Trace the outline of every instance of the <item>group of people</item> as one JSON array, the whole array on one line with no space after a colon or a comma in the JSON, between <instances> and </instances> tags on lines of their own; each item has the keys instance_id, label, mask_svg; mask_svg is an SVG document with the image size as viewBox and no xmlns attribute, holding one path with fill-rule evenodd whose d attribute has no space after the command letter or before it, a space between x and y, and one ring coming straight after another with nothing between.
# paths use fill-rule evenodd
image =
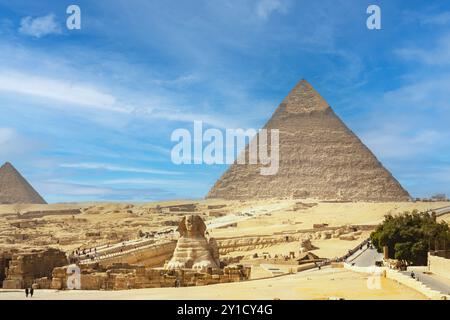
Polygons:
<instances>
[{"instance_id":1,"label":"group of people","mask_svg":"<svg viewBox=\"0 0 450 320\"><path fill-rule=\"evenodd\" d=\"M34 293L34 289L32 287L30 288L27 287L25 290L25 294L28 299L29 294L32 299Z\"/></svg>"},{"instance_id":2,"label":"group of people","mask_svg":"<svg viewBox=\"0 0 450 320\"><path fill-rule=\"evenodd\" d=\"M92 252L96 253L97 252L97 248L95 248L83 249L79 248L72 252L73 257L74 256L78 256L85 255Z\"/></svg>"}]
</instances>

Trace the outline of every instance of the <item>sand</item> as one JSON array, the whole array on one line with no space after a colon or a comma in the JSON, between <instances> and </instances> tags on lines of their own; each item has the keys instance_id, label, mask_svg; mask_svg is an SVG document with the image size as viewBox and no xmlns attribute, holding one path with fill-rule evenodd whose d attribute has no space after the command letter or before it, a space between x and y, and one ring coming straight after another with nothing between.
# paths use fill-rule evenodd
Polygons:
<instances>
[{"instance_id":1,"label":"sand","mask_svg":"<svg viewBox=\"0 0 450 320\"><path fill-rule=\"evenodd\" d=\"M169 299L178 300L191 299L195 300L240 299L247 300L262 299L273 300L271 299L294 300L328 299L333 297L356 300L379 299L389 300L394 299L425 299L424 295L390 280L381 278L381 289L369 289L367 285L367 276L342 269L325 268L320 271L306 272L274 278L237 283L223 284L195 287L142 289L119 291L70 291L36 290L33 299L78 300L101 299L123 299L144 300ZM25 299L23 290L0 290L0 299L8 300Z\"/></svg>"},{"instance_id":2,"label":"sand","mask_svg":"<svg viewBox=\"0 0 450 320\"><path fill-rule=\"evenodd\" d=\"M295 204L301 202L292 200L236 201L215 200L184 200L141 204L109 203L77 203L42 205L20 205L21 220L14 216L17 206L7 205L0 205L0 248L16 248L50 246L69 251L79 247L86 247L135 239L140 231L148 232L162 230L176 226L183 214L165 213L161 214L155 213L154 209L157 205L164 206L186 203L197 203L197 214L201 214L212 226L220 226L214 221L223 221L224 218L213 218L208 216L207 205L227 204L225 210L229 215L225 218L230 222L237 222L237 227L223 228L214 228L209 231L212 236L218 238L235 238L245 236L270 236L284 232L293 234L312 229L314 224L325 223L332 227L338 227L348 225L375 225L382 221L386 213L399 213L416 209L420 211L447 206L447 202L352 203L335 203L319 202L313 199L300 201L309 204L318 204L310 208L293 211ZM334 240L312 242L321 249L317 252L324 257L334 257L355 246L359 240L353 241ZM84 212L75 216L47 216L35 219L26 219L27 211L72 209L81 208ZM288 244L271 247L269 251L285 254L295 248L296 244ZM29 225L15 227L14 223L27 221L32 220ZM448 215L439 219L448 219Z\"/></svg>"},{"instance_id":3,"label":"sand","mask_svg":"<svg viewBox=\"0 0 450 320\"><path fill-rule=\"evenodd\" d=\"M234 201L210 200L188 201L189 200L140 204L98 203L82 203L21 206L21 212L41 210L82 209L82 213L75 216L47 216L35 219L26 219L26 214L20 219L10 214L14 212L14 206L0 205L0 248L17 248L49 246L70 250L80 246L91 246L108 243L115 243L128 239L135 239L139 230L144 231L163 230L176 225L184 213L155 213L156 205L163 206L194 202L198 205L195 213L202 215L213 228L209 230L210 235L219 239L238 238L246 236L271 237L285 233L294 234L312 230L314 224L325 223L330 227L341 227L347 225L362 225L373 226L381 222L387 213L395 214L416 209L420 211L447 206L448 202L335 203L321 202L310 199L301 202L315 205L309 208L299 209L298 200ZM296 274L262 280L199 287L146 289L108 292L102 291L71 291L59 292L51 290L37 290L35 299L220 299L326 299L333 296L348 299L424 299L424 296L413 290L386 279L382 279L382 290L369 290L366 284L367 276L342 269L326 268L319 272L303 272ZM354 241L339 240L335 238L324 240L312 240L312 244L318 248L312 251L321 258L332 258L342 255L369 236L371 230L366 230ZM299 243L295 241L231 252L228 256L250 256L255 253L288 254L292 251L299 252ZM207 205L226 204L225 210L228 215L224 218L209 217ZM23 299L23 291L6 291L0 289L0 299ZM236 222L237 226L225 228L217 228L223 221ZM28 221L32 225L23 227L13 226L18 221ZM449 214L438 219L448 221ZM89 233L99 234L93 237Z\"/></svg>"}]
</instances>

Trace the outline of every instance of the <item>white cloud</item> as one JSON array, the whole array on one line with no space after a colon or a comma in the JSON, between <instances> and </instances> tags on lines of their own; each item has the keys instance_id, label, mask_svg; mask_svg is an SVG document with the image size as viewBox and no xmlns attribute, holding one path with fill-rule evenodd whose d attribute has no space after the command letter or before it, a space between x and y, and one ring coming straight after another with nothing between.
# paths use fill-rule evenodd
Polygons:
<instances>
[{"instance_id":1,"label":"white cloud","mask_svg":"<svg viewBox=\"0 0 450 320\"><path fill-rule=\"evenodd\" d=\"M256 12L257 16L261 19L267 19L272 13L277 12L282 13L286 13L286 3L281 0L262 0L260 1L259 1L256 8Z\"/></svg>"},{"instance_id":2,"label":"white cloud","mask_svg":"<svg viewBox=\"0 0 450 320\"><path fill-rule=\"evenodd\" d=\"M438 132L433 130L426 130L410 133L398 132L397 128L382 127L377 130L366 133L362 135L362 139L367 146L376 154L385 159L411 159L416 156L422 155L426 155L430 152L434 152L438 148L441 141L446 138L447 134Z\"/></svg>"},{"instance_id":3,"label":"white cloud","mask_svg":"<svg viewBox=\"0 0 450 320\"><path fill-rule=\"evenodd\" d=\"M100 91L93 87L60 79L39 76L8 70L4 70L0 72L0 91L4 91L59 101L74 105L103 109L120 112L130 112L125 108L116 106L116 98L109 94Z\"/></svg>"},{"instance_id":4,"label":"white cloud","mask_svg":"<svg viewBox=\"0 0 450 320\"><path fill-rule=\"evenodd\" d=\"M60 167L65 168L83 169L92 170L101 170L121 172L141 173L154 174L176 175L181 174L180 172L164 170L153 169L149 169L134 167L130 167L100 163L67 163L65 164L61 164Z\"/></svg>"},{"instance_id":5,"label":"white cloud","mask_svg":"<svg viewBox=\"0 0 450 320\"><path fill-rule=\"evenodd\" d=\"M61 34L61 29L55 20L55 16L52 14L48 14L48 15L40 17L33 18L29 16L22 18L21 21L19 31L22 34L27 35L38 38L48 35L53 34Z\"/></svg>"},{"instance_id":6,"label":"white cloud","mask_svg":"<svg viewBox=\"0 0 450 320\"><path fill-rule=\"evenodd\" d=\"M441 77L436 77L432 79L421 79L410 84L405 85L395 90L387 92L384 96L384 100L387 105L404 107L410 109L412 108L434 110L440 109L444 110L448 110L450 106L450 93L449 89L450 85L450 77L446 76Z\"/></svg>"},{"instance_id":7,"label":"white cloud","mask_svg":"<svg viewBox=\"0 0 450 320\"><path fill-rule=\"evenodd\" d=\"M120 115L120 119L113 118L115 121L119 119L122 123L124 119L122 114L127 114L131 117L133 116L148 119L161 119L167 121L192 122L196 120L201 121L214 126L224 128L230 125L232 119L210 114L190 112L191 107L187 106L179 107L164 96L160 95L150 95L144 98L126 89L121 89L121 99L117 95L111 94L96 86L85 83L81 83L61 78L34 75L32 73L20 72L13 70L0 70L0 91L17 94L23 98L22 96L44 99L44 106L55 108L64 108L66 111L75 110L79 107L86 110L90 110L100 112L100 117L103 123L113 114L105 114L105 111L114 113ZM128 101L127 96L135 96L132 101ZM54 103L48 102L61 102L64 104ZM97 120L91 117L90 120Z\"/></svg>"},{"instance_id":8,"label":"white cloud","mask_svg":"<svg viewBox=\"0 0 450 320\"><path fill-rule=\"evenodd\" d=\"M6 127L0 127L0 162L11 161L14 157L19 156L23 154L29 154L36 149L38 144L23 137L19 134L14 129Z\"/></svg>"},{"instance_id":9,"label":"white cloud","mask_svg":"<svg viewBox=\"0 0 450 320\"><path fill-rule=\"evenodd\" d=\"M152 186L166 189L171 190L182 188L189 186L192 188L204 188L206 182L192 179L190 180L181 180L157 179L144 179L140 178L136 179L128 178L126 179L119 179L105 180L98 183L102 185L114 186L121 185L144 186Z\"/></svg>"},{"instance_id":10,"label":"white cloud","mask_svg":"<svg viewBox=\"0 0 450 320\"><path fill-rule=\"evenodd\" d=\"M432 48L415 47L411 47L403 48L396 50L395 53L404 59L416 61L419 61L428 65L450 65L450 33L437 40L435 45L432 46Z\"/></svg>"},{"instance_id":11,"label":"white cloud","mask_svg":"<svg viewBox=\"0 0 450 320\"><path fill-rule=\"evenodd\" d=\"M91 199L98 200L147 200L171 195L171 193L165 190L158 188L146 188L142 189L136 188L120 188L100 187L92 185L60 181L44 181L35 185L44 194L51 194L53 198L58 198L62 195L64 199L83 200L87 200Z\"/></svg>"},{"instance_id":12,"label":"white cloud","mask_svg":"<svg viewBox=\"0 0 450 320\"><path fill-rule=\"evenodd\" d=\"M5 144L10 142L14 136L15 134L14 130L13 130L9 128L0 128L0 145L2 148Z\"/></svg>"},{"instance_id":13,"label":"white cloud","mask_svg":"<svg viewBox=\"0 0 450 320\"><path fill-rule=\"evenodd\" d=\"M421 23L427 25L445 25L449 23L450 23L450 12L448 11L444 12L442 12L438 14L432 15L423 16L421 20Z\"/></svg>"}]
</instances>

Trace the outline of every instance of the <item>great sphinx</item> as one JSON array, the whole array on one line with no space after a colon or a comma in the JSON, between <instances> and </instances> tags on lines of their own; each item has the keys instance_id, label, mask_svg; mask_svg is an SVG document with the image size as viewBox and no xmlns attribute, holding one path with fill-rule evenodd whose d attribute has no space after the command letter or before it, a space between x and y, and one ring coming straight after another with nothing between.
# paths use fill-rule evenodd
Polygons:
<instances>
[{"instance_id":1,"label":"great sphinx","mask_svg":"<svg viewBox=\"0 0 450 320\"><path fill-rule=\"evenodd\" d=\"M206 226L202 218L198 215L186 215L180 222L177 230L180 235L172 258L165 267L170 270L177 269L193 269L201 271L205 271L209 268L213 269L218 268L220 264L218 251L216 241L212 238L208 241L205 236Z\"/></svg>"}]
</instances>

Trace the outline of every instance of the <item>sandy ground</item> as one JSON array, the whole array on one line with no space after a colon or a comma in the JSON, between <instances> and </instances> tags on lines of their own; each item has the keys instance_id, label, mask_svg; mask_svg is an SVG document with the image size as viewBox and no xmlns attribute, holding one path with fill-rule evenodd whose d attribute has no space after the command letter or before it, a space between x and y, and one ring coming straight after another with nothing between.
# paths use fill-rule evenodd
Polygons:
<instances>
[{"instance_id":1,"label":"sandy ground","mask_svg":"<svg viewBox=\"0 0 450 320\"><path fill-rule=\"evenodd\" d=\"M448 202L355 203L335 203L319 202L313 199L301 200L227 201L214 199L194 201L184 200L135 204L117 203L77 203L42 205L20 205L23 216L19 219L13 215L17 207L12 205L0 205L0 248L31 248L45 246L50 246L69 251L79 247L90 247L109 243L111 244L136 238L139 231L148 232L162 230L176 225L183 214L155 213L156 206L166 206L187 203L197 203L197 214L201 214L211 225L210 236L218 238L234 238L244 236L268 236L283 232L295 233L307 229L312 229L314 224L327 223L331 228L351 224L375 225L382 221L385 214L390 213L394 214L415 209L420 211L447 206ZM322 257L335 257L354 247L360 239L353 241L332 240L316 241L312 243L320 249L315 253ZM22 225L27 221L25 212L29 211L69 209L67 208L81 208L84 213L74 216L47 216L35 219L28 219L30 224ZM298 244L290 243L258 251L285 254L298 250ZM224 204L228 215L223 218L209 217L208 205ZM237 222L237 227L218 228L224 220ZM295 204L307 204L304 208L294 211ZM450 219L448 215L440 219L445 220ZM20 227L15 226L18 221L22 223ZM314 206L307 208L308 204Z\"/></svg>"},{"instance_id":2,"label":"sandy ground","mask_svg":"<svg viewBox=\"0 0 450 320\"><path fill-rule=\"evenodd\" d=\"M320 271L311 271L275 278L235 283L196 287L174 288L163 288L117 291L71 291L37 290L33 299L78 300L103 299L123 299L144 300L169 299L178 300L189 299L200 300L235 299L250 300L259 299L270 300L278 298L284 300L328 299L330 297L337 297L354 300L367 299L425 299L424 295L390 280L382 278L380 289L369 289L367 285L367 276L342 269L325 268ZM8 300L26 299L23 290L0 290L0 299Z\"/></svg>"},{"instance_id":3,"label":"sandy ground","mask_svg":"<svg viewBox=\"0 0 450 320\"><path fill-rule=\"evenodd\" d=\"M211 225L210 236L218 238L236 238L244 236L270 236L285 232L294 233L312 229L314 224L324 223L332 227L339 227L347 225L375 225L381 222L387 213L396 214L416 209L420 211L448 206L449 202L355 203L335 203L319 202L311 200L276 200L247 202L214 200L191 201L185 200L166 202L139 204L129 204L105 203L59 204L21 207L21 211L52 210L74 208L88 209L76 216L48 216L30 220L31 225L16 227L17 221L27 221L10 216L14 211L14 206L0 205L0 248L17 248L46 246L50 245L64 250L72 250L79 246L90 246L119 242L128 239L135 239L139 230L146 232L166 229L177 224L183 214L155 213L154 209L157 205L164 206L186 203L198 203L198 212ZM425 299L421 294L387 279L382 279L382 289L370 291L367 287L367 276L340 269L330 269L317 272L307 272L269 279L201 287L148 289L119 291L66 291L38 290L34 299L235 299L326 299L330 297L342 297L348 299ZM349 241L336 239L320 240L313 240L312 244L319 248L312 251L320 257L333 258L342 255L368 237L370 231L366 231L357 240ZM299 242L288 242L267 247L229 253L230 256L248 256L254 253L287 254L292 251L299 252ZM209 217L207 205L226 204L227 217L220 219ZM6 291L0 289L0 299L23 299L24 295L22 291ZM236 227L218 228L225 221L238 222ZM100 233L100 237L92 237L87 234L94 232ZM447 222L450 218L450 214L439 219ZM309 208L300 203L313 204Z\"/></svg>"},{"instance_id":4,"label":"sandy ground","mask_svg":"<svg viewBox=\"0 0 450 320\"><path fill-rule=\"evenodd\" d=\"M291 211L292 205L297 201L289 201L287 200L279 204L279 210L273 210L274 206L270 212L263 212L255 218L238 223L238 228L220 229L214 230L214 236L219 237L233 237L243 235L256 235L273 234L274 232L291 231L306 229L311 229L313 224L322 223L326 223L330 226L340 226L350 224L375 225L381 222L387 213L397 214L416 209L420 211L424 211L433 208L448 206L448 202L414 202L364 203L327 203L323 202L311 208L295 211ZM308 203L315 203L314 200L302 201ZM262 206L260 210L265 210Z\"/></svg>"}]
</instances>

